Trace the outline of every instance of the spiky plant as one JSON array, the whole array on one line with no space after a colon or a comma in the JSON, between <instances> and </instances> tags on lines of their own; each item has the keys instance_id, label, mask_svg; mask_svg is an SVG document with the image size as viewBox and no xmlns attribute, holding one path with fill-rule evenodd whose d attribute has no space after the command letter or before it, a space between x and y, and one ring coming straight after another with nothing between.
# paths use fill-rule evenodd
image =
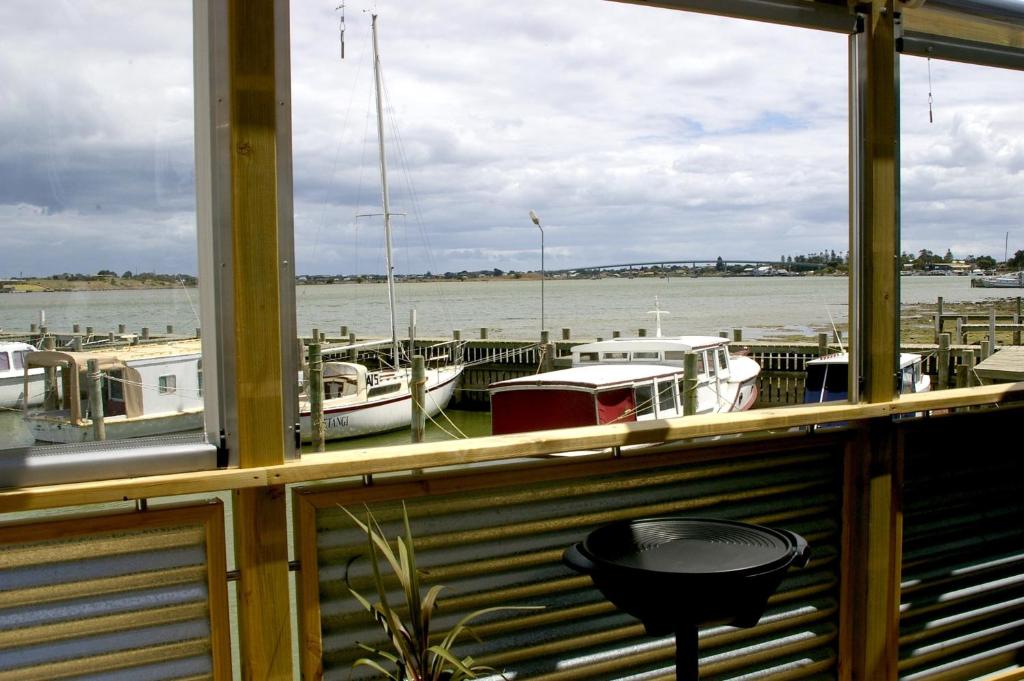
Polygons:
<instances>
[{"instance_id":1,"label":"spiky plant","mask_svg":"<svg viewBox=\"0 0 1024 681\"><path fill-rule=\"evenodd\" d=\"M494 611L536 609L540 607L501 606L478 610L466 615L436 643L431 644L431 623L443 585L432 586L422 598L409 518L403 501L404 537L396 537L394 550L387 540L381 527L368 508L365 523L342 506L343 511L366 533L368 550L378 601L373 603L347 584L350 592L382 628L391 646L392 650L383 650L361 644L357 645L379 658L364 657L357 660L353 666L368 666L393 681L460 681L477 678L480 673L496 673L492 668L476 664L471 656L459 657L453 652L454 643L464 634L473 635L468 623L481 616ZM379 562L382 556L400 583L408 615L405 621L389 602ZM395 671L389 671L381 662L394 664Z\"/></svg>"}]
</instances>

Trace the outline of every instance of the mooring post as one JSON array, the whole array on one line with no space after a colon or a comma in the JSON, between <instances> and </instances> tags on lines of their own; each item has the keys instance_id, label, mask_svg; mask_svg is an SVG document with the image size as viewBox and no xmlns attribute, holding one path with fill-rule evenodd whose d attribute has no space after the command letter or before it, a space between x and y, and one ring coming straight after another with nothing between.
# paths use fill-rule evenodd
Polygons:
<instances>
[{"instance_id":1,"label":"mooring post","mask_svg":"<svg viewBox=\"0 0 1024 681\"><path fill-rule=\"evenodd\" d=\"M974 375L974 369L976 362L976 355L974 349L966 349L963 354L963 365L965 368L965 383L963 387L972 387L976 385Z\"/></svg>"},{"instance_id":2,"label":"mooring post","mask_svg":"<svg viewBox=\"0 0 1024 681\"><path fill-rule=\"evenodd\" d=\"M554 367L553 361L554 347L550 340L550 335L548 331L542 331L541 335L540 352L540 361L539 372L546 372L552 371Z\"/></svg>"},{"instance_id":3,"label":"mooring post","mask_svg":"<svg viewBox=\"0 0 1024 681\"><path fill-rule=\"evenodd\" d=\"M963 328L963 317L957 317L956 322L956 334L957 344L964 344L966 339L965 338L965 334Z\"/></svg>"},{"instance_id":4,"label":"mooring post","mask_svg":"<svg viewBox=\"0 0 1024 681\"><path fill-rule=\"evenodd\" d=\"M829 334L826 332L820 332L818 335L818 356L821 357L829 354Z\"/></svg>"},{"instance_id":5,"label":"mooring post","mask_svg":"<svg viewBox=\"0 0 1024 681\"><path fill-rule=\"evenodd\" d=\"M38 327L36 323L30 323L30 333L34 335L37 331Z\"/></svg>"},{"instance_id":6,"label":"mooring post","mask_svg":"<svg viewBox=\"0 0 1024 681\"><path fill-rule=\"evenodd\" d=\"M983 339L985 340L980 341L979 345L978 362L983 361L991 355L992 349L991 342L987 339Z\"/></svg>"},{"instance_id":7,"label":"mooring post","mask_svg":"<svg viewBox=\"0 0 1024 681\"><path fill-rule=\"evenodd\" d=\"M201 338L201 328L199 327L195 327L195 332L194 337L198 339Z\"/></svg>"},{"instance_id":8,"label":"mooring post","mask_svg":"<svg viewBox=\"0 0 1024 681\"><path fill-rule=\"evenodd\" d=\"M1015 313L1012 320L1015 327L1013 331L1012 344L1017 346L1021 345L1021 329L1018 327L1021 323L1021 317L1019 313Z\"/></svg>"},{"instance_id":9,"label":"mooring post","mask_svg":"<svg viewBox=\"0 0 1024 681\"><path fill-rule=\"evenodd\" d=\"M112 332L108 332L108 342L112 344L115 340L115 336L114 332L110 331Z\"/></svg>"},{"instance_id":10,"label":"mooring post","mask_svg":"<svg viewBox=\"0 0 1024 681\"><path fill-rule=\"evenodd\" d=\"M310 340L310 344L320 343L320 333L318 328L313 328L311 332Z\"/></svg>"},{"instance_id":11,"label":"mooring post","mask_svg":"<svg viewBox=\"0 0 1024 681\"><path fill-rule=\"evenodd\" d=\"M348 338L349 345L355 345L356 341L356 336L355 332L350 331ZM349 352L349 356L351 360L355 361L358 357L358 349L354 349Z\"/></svg>"},{"instance_id":12,"label":"mooring post","mask_svg":"<svg viewBox=\"0 0 1024 681\"><path fill-rule=\"evenodd\" d=\"M949 387L950 371L950 345L951 337L949 333L944 332L939 334L938 342L939 346L937 358L937 375L938 389L945 389Z\"/></svg>"},{"instance_id":13,"label":"mooring post","mask_svg":"<svg viewBox=\"0 0 1024 681\"><path fill-rule=\"evenodd\" d=\"M989 322L989 340L990 344L988 353L984 354L983 359L986 359L991 353L995 351L997 347L996 334L996 311L994 306L990 309Z\"/></svg>"},{"instance_id":14,"label":"mooring post","mask_svg":"<svg viewBox=\"0 0 1024 681\"><path fill-rule=\"evenodd\" d=\"M411 442L416 443L423 442L425 434L426 414L425 404L426 400L426 374L424 356L415 354L412 359L411 392Z\"/></svg>"},{"instance_id":15,"label":"mooring post","mask_svg":"<svg viewBox=\"0 0 1024 681\"><path fill-rule=\"evenodd\" d=\"M741 328L734 328L732 331L732 340L735 342L741 342L743 338L743 333Z\"/></svg>"},{"instance_id":16,"label":"mooring post","mask_svg":"<svg viewBox=\"0 0 1024 681\"><path fill-rule=\"evenodd\" d=\"M621 336L621 332L619 331L613 331L612 334L612 338L618 338Z\"/></svg>"},{"instance_id":17,"label":"mooring post","mask_svg":"<svg viewBox=\"0 0 1024 681\"><path fill-rule=\"evenodd\" d=\"M457 340L455 341L461 340L461 331L460 329L457 329L453 330L453 340Z\"/></svg>"},{"instance_id":18,"label":"mooring post","mask_svg":"<svg viewBox=\"0 0 1024 681\"><path fill-rule=\"evenodd\" d=\"M87 337L91 337L94 333L94 327L86 325L85 329L85 333Z\"/></svg>"},{"instance_id":19,"label":"mooring post","mask_svg":"<svg viewBox=\"0 0 1024 681\"><path fill-rule=\"evenodd\" d=\"M150 331L148 327L142 327L141 332L141 336L142 340L148 340L150 336Z\"/></svg>"},{"instance_id":20,"label":"mooring post","mask_svg":"<svg viewBox=\"0 0 1024 681\"><path fill-rule=\"evenodd\" d=\"M684 357L684 378L682 383L683 389L683 395L680 396L682 401L684 415L692 415L696 413L697 409L697 389L698 381L697 368L698 364L697 359L697 354L693 352L687 352Z\"/></svg>"},{"instance_id":21,"label":"mooring post","mask_svg":"<svg viewBox=\"0 0 1024 681\"><path fill-rule=\"evenodd\" d=\"M76 334L80 332L80 324L76 323L72 325L72 332Z\"/></svg>"},{"instance_id":22,"label":"mooring post","mask_svg":"<svg viewBox=\"0 0 1024 681\"><path fill-rule=\"evenodd\" d=\"M167 324L166 327L166 333L171 336L174 332L174 328L173 324Z\"/></svg>"},{"instance_id":23,"label":"mooring post","mask_svg":"<svg viewBox=\"0 0 1024 681\"><path fill-rule=\"evenodd\" d=\"M568 328L562 328L562 340L570 340L571 330Z\"/></svg>"},{"instance_id":24,"label":"mooring post","mask_svg":"<svg viewBox=\"0 0 1024 681\"><path fill-rule=\"evenodd\" d=\"M82 351L83 340L81 335L75 335L72 340L72 347L74 351L78 352Z\"/></svg>"},{"instance_id":25,"label":"mooring post","mask_svg":"<svg viewBox=\"0 0 1024 681\"><path fill-rule=\"evenodd\" d=\"M730 335L728 331L720 331L719 333L719 337L728 339Z\"/></svg>"},{"instance_id":26,"label":"mooring post","mask_svg":"<svg viewBox=\"0 0 1024 681\"><path fill-rule=\"evenodd\" d=\"M99 369L99 363L97 359L88 359L87 364L87 392L94 441L102 441L106 440L101 387L101 373Z\"/></svg>"},{"instance_id":27,"label":"mooring post","mask_svg":"<svg viewBox=\"0 0 1024 681\"><path fill-rule=\"evenodd\" d=\"M480 339L484 340L488 338L488 328L486 327L481 327L480 330Z\"/></svg>"},{"instance_id":28,"label":"mooring post","mask_svg":"<svg viewBox=\"0 0 1024 681\"><path fill-rule=\"evenodd\" d=\"M341 325L340 328L340 337L343 338L347 337L349 332L348 331L348 326L346 325Z\"/></svg>"},{"instance_id":29,"label":"mooring post","mask_svg":"<svg viewBox=\"0 0 1024 681\"><path fill-rule=\"evenodd\" d=\"M641 337L646 337L647 335L647 329L645 328L640 328L638 331L638 336Z\"/></svg>"},{"instance_id":30,"label":"mooring post","mask_svg":"<svg viewBox=\"0 0 1024 681\"><path fill-rule=\"evenodd\" d=\"M942 296L937 297L937 304L934 324L935 328L935 342L938 343L939 336L942 332L942 327L943 323L942 319L944 310L944 300Z\"/></svg>"},{"instance_id":31,"label":"mooring post","mask_svg":"<svg viewBox=\"0 0 1024 681\"><path fill-rule=\"evenodd\" d=\"M326 436L324 414L324 393L323 366L321 352L321 346L319 342L310 343L308 348L309 356L309 378L307 390L310 400L310 414L311 440L314 451L324 452Z\"/></svg>"},{"instance_id":32,"label":"mooring post","mask_svg":"<svg viewBox=\"0 0 1024 681\"><path fill-rule=\"evenodd\" d=\"M118 334L122 334L126 333L126 325L124 324L119 324L118 327Z\"/></svg>"},{"instance_id":33,"label":"mooring post","mask_svg":"<svg viewBox=\"0 0 1024 681\"><path fill-rule=\"evenodd\" d=\"M59 404L59 396L57 384L57 367L50 366L44 369L44 410L54 410L58 408ZM44 350L51 351L55 349L55 339L51 336L47 336L43 341L42 346Z\"/></svg>"}]
</instances>

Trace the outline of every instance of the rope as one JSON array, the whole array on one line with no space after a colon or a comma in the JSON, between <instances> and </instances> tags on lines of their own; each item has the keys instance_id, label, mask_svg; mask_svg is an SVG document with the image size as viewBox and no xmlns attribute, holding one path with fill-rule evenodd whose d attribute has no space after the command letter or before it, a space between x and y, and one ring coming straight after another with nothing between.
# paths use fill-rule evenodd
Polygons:
<instances>
[{"instance_id":1,"label":"rope","mask_svg":"<svg viewBox=\"0 0 1024 681\"><path fill-rule=\"evenodd\" d=\"M120 383L126 385L137 386L144 390L160 392L161 389L159 385L155 386L125 379L116 377L108 373L101 373L101 376L111 381ZM194 394L197 397L202 397L202 392L200 389L186 388L176 386L172 389L164 388L164 394L183 392Z\"/></svg>"}]
</instances>

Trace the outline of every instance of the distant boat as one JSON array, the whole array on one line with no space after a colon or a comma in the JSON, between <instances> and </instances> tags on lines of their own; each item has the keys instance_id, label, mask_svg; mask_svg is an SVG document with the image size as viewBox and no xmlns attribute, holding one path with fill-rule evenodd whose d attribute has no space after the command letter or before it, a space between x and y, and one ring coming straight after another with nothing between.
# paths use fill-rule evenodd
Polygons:
<instances>
[{"instance_id":1,"label":"distant boat","mask_svg":"<svg viewBox=\"0 0 1024 681\"><path fill-rule=\"evenodd\" d=\"M27 353L25 360L29 372L42 372L49 367L58 369L60 378L59 403L54 409L26 409L23 419L36 441L52 443L77 443L93 440L93 421L87 397L87 361L95 358L102 373L101 396L106 437L111 440L199 430L203 427L202 366L201 341L192 340L140 345L84 352L40 351Z\"/></svg>"},{"instance_id":2,"label":"distant boat","mask_svg":"<svg viewBox=\"0 0 1024 681\"><path fill-rule=\"evenodd\" d=\"M730 355L726 338L706 336L618 338L575 346L572 353L572 368L512 379L491 384L492 432L497 435L548 429L630 422L683 416L684 381L684 362L687 352L697 354L697 414L747 410L757 401L759 365L749 357Z\"/></svg>"},{"instance_id":3,"label":"distant boat","mask_svg":"<svg viewBox=\"0 0 1024 681\"><path fill-rule=\"evenodd\" d=\"M26 354L37 350L34 346L21 342L0 342L0 408L14 409L41 404L44 398L44 369L33 369L28 373L24 372Z\"/></svg>"},{"instance_id":4,"label":"distant boat","mask_svg":"<svg viewBox=\"0 0 1024 681\"><path fill-rule=\"evenodd\" d=\"M972 287L991 288L1024 288L1024 270L1016 272L999 275L985 276L977 277L971 280Z\"/></svg>"},{"instance_id":5,"label":"distant boat","mask_svg":"<svg viewBox=\"0 0 1024 681\"><path fill-rule=\"evenodd\" d=\"M817 358L806 363L806 377L803 403L808 404L847 400L849 392L848 385L848 373L849 355L846 351ZM899 394L926 392L930 390L930 378L923 370L923 359L921 355L913 353L901 353L899 360Z\"/></svg>"}]
</instances>

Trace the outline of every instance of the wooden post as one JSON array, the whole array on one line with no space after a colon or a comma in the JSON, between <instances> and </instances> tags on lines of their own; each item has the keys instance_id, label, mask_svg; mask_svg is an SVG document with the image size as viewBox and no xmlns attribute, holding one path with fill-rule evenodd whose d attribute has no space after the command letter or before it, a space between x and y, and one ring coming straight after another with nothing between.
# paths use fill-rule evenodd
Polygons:
<instances>
[{"instance_id":1,"label":"wooden post","mask_svg":"<svg viewBox=\"0 0 1024 681\"><path fill-rule=\"evenodd\" d=\"M994 306L990 309L989 320L989 340L990 344L987 352L983 353L983 359L986 359L991 353L995 351L997 347L996 332L996 311Z\"/></svg>"},{"instance_id":2,"label":"wooden post","mask_svg":"<svg viewBox=\"0 0 1024 681\"><path fill-rule=\"evenodd\" d=\"M72 346L74 351L78 352L82 352L83 339L81 335L75 335L72 340Z\"/></svg>"},{"instance_id":3,"label":"wooden post","mask_svg":"<svg viewBox=\"0 0 1024 681\"><path fill-rule=\"evenodd\" d=\"M91 326L86 326L85 329L85 333L87 337L91 337L94 333L94 328Z\"/></svg>"},{"instance_id":4,"label":"wooden post","mask_svg":"<svg viewBox=\"0 0 1024 681\"><path fill-rule=\"evenodd\" d=\"M488 337L488 331L487 327L481 327L480 330L480 339L487 339Z\"/></svg>"},{"instance_id":5,"label":"wooden post","mask_svg":"<svg viewBox=\"0 0 1024 681\"><path fill-rule=\"evenodd\" d=\"M963 329L963 317L957 317L956 322L956 334L957 344L965 344L966 340L965 333Z\"/></svg>"},{"instance_id":6,"label":"wooden post","mask_svg":"<svg viewBox=\"0 0 1024 681\"><path fill-rule=\"evenodd\" d=\"M570 328L562 328L562 340L570 340L571 330Z\"/></svg>"},{"instance_id":7,"label":"wooden post","mask_svg":"<svg viewBox=\"0 0 1024 681\"><path fill-rule=\"evenodd\" d=\"M687 352L684 357L684 377L682 383L683 394L680 395L684 415L692 415L697 413L697 403L698 368L697 354L693 352Z\"/></svg>"},{"instance_id":8,"label":"wooden post","mask_svg":"<svg viewBox=\"0 0 1024 681\"><path fill-rule=\"evenodd\" d=\"M619 331L613 331L612 334L612 338L618 338L621 336L621 332Z\"/></svg>"},{"instance_id":9,"label":"wooden post","mask_svg":"<svg viewBox=\"0 0 1024 681\"><path fill-rule=\"evenodd\" d=\"M348 340L349 345L354 345L356 342L356 334L350 331L349 335ZM349 352L349 359L355 361L358 357L358 349L354 349Z\"/></svg>"},{"instance_id":10,"label":"wooden post","mask_svg":"<svg viewBox=\"0 0 1024 681\"><path fill-rule=\"evenodd\" d=\"M645 328L640 328L638 331L638 336L641 337L646 337L647 335L647 329Z\"/></svg>"},{"instance_id":11,"label":"wooden post","mask_svg":"<svg viewBox=\"0 0 1024 681\"><path fill-rule=\"evenodd\" d=\"M348 326L346 325L341 325L340 330L340 337L344 338L348 336L349 331L348 330Z\"/></svg>"},{"instance_id":12,"label":"wooden post","mask_svg":"<svg viewBox=\"0 0 1024 681\"><path fill-rule=\"evenodd\" d=\"M174 328L173 324L167 324L166 327L166 333L171 336L174 332Z\"/></svg>"},{"instance_id":13,"label":"wooden post","mask_svg":"<svg viewBox=\"0 0 1024 681\"><path fill-rule=\"evenodd\" d=\"M39 328L39 332L41 336L47 336L49 332L48 326L42 325Z\"/></svg>"},{"instance_id":14,"label":"wooden post","mask_svg":"<svg viewBox=\"0 0 1024 681\"><path fill-rule=\"evenodd\" d=\"M457 329L453 330L453 340L457 340L455 341L461 340L461 331L460 329Z\"/></svg>"},{"instance_id":15,"label":"wooden post","mask_svg":"<svg viewBox=\"0 0 1024 681\"><path fill-rule=\"evenodd\" d=\"M76 323L72 325L72 332L76 334L80 332L80 324Z\"/></svg>"},{"instance_id":16,"label":"wooden post","mask_svg":"<svg viewBox=\"0 0 1024 681\"><path fill-rule=\"evenodd\" d=\"M30 323L30 333L34 335L37 331L38 327L36 323Z\"/></svg>"},{"instance_id":17,"label":"wooden post","mask_svg":"<svg viewBox=\"0 0 1024 681\"><path fill-rule=\"evenodd\" d=\"M57 381L57 367L46 367L44 370L44 410L54 410L59 407L60 399ZM44 350L51 351L55 349L55 339L51 336L47 336L43 341L42 346ZM69 400L74 398L68 396Z\"/></svg>"},{"instance_id":18,"label":"wooden post","mask_svg":"<svg viewBox=\"0 0 1024 681\"><path fill-rule=\"evenodd\" d=\"M546 330L541 330L541 337L540 341L542 345L547 345L550 341L550 332Z\"/></svg>"},{"instance_id":19,"label":"wooden post","mask_svg":"<svg viewBox=\"0 0 1024 681\"><path fill-rule=\"evenodd\" d=\"M310 414L311 440L314 451L325 452L324 386L323 375L323 365L321 353L321 346L319 342L309 344L309 377L307 390L310 402Z\"/></svg>"},{"instance_id":20,"label":"wooden post","mask_svg":"<svg viewBox=\"0 0 1024 681\"><path fill-rule=\"evenodd\" d=\"M730 335L728 331L720 331L719 333L719 337L724 338L729 338L729 334Z\"/></svg>"},{"instance_id":21,"label":"wooden post","mask_svg":"<svg viewBox=\"0 0 1024 681\"><path fill-rule=\"evenodd\" d=\"M141 332L141 336L142 340L148 340L150 336L150 331L148 327L142 327Z\"/></svg>"},{"instance_id":22,"label":"wooden post","mask_svg":"<svg viewBox=\"0 0 1024 681\"><path fill-rule=\"evenodd\" d=\"M937 357L937 389L945 389L949 387L950 383L950 334L945 332L938 335L939 347Z\"/></svg>"},{"instance_id":23,"label":"wooden post","mask_svg":"<svg viewBox=\"0 0 1024 681\"><path fill-rule=\"evenodd\" d=\"M118 334L122 334L126 333L126 325L124 324L119 324L118 327Z\"/></svg>"},{"instance_id":24,"label":"wooden post","mask_svg":"<svg viewBox=\"0 0 1024 681\"><path fill-rule=\"evenodd\" d=\"M311 344L320 343L320 333L318 328L313 328L311 332L310 341Z\"/></svg>"},{"instance_id":25,"label":"wooden post","mask_svg":"<svg viewBox=\"0 0 1024 681\"><path fill-rule=\"evenodd\" d=\"M983 361L989 357L992 351L991 348L991 344L989 340L985 339L980 341L979 345L978 362Z\"/></svg>"},{"instance_id":26,"label":"wooden post","mask_svg":"<svg viewBox=\"0 0 1024 681\"><path fill-rule=\"evenodd\" d=\"M101 373L99 369L99 363L97 359L88 359L87 364L87 391L93 437L94 441L102 441L106 440L102 395Z\"/></svg>"},{"instance_id":27,"label":"wooden post","mask_svg":"<svg viewBox=\"0 0 1024 681\"><path fill-rule=\"evenodd\" d=\"M538 368L539 372L551 372L554 368L554 347L549 341L549 337L546 332L542 332L542 341L540 345L540 364Z\"/></svg>"},{"instance_id":28,"label":"wooden post","mask_svg":"<svg viewBox=\"0 0 1024 681\"><path fill-rule=\"evenodd\" d=\"M826 332L818 333L818 355L819 357L827 355L829 352L829 334Z\"/></svg>"},{"instance_id":29,"label":"wooden post","mask_svg":"<svg viewBox=\"0 0 1024 681\"><path fill-rule=\"evenodd\" d=\"M425 434L426 416L426 374L424 358L422 355L413 355L412 360L411 391L411 442L416 443L423 442Z\"/></svg>"},{"instance_id":30,"label":"wooden post","mask_svg":"<svg viewBox=\"0 0 1024 681\"><path fill-rule=\"evenodd\" d=\"M849 328L851 332L849 374L850 398L852 402L884 403L897 395L900 289L898 53L896 49L897 0L878 0L858 5L864 29L849 36L850 130L850 231ZM897 679L899 652L899 602L902 537L902 460L891 419L881 418L862 425L849 441L845 456L838 654L840 679L858 681Z\"/></svg>"},{"instance_id":31,"label":"wooden post","mask_svg":"<svg viewBox=\"0 0 1024 681\"><path fill-rule=\"evenodd\" d=\"M108 332L108 340L109 344L114 342L116 337L114 332Z\"/></svg>"},{"instance_id":32,"label":"wooden post","mask_svg":"<svg viewBox=\"0 0 1024 681\"><path fill-rule=\"evenodd\" d=\"M976 363L976 357L974 349L967 349L963 351L963 366L965 374L964 387L972 387L976 385L974 371L974 367Z\"/></svg>"},{"instance_id":33,"label":"wooden post","mask_svg":"<svg viewBox=\"0 0 1024 681\"><path fill-rule=\"evenodd\" d=\"M935 331L934 335L935 341L938 344L940 335L943 331L942 326L943 326L944 300L940 295L937 299L936 313L934 323Z\"/></svg>"},{"instance_id":34,"label":"wooden post","mask_svg":"<svg viewBox=\"0 0 1024 681\"><path fill-rule=\"evenodd\" d=\"M1020 328L1015 328L1013 332L1012 340L1012 344L1018 346L1022 344L1021 341L1022 336ZM1021 317L1019 313L1014 313L1012 321L1014 325L1019 325L1021 322Z\"/></svg>"},{"instance_id":35,"label":"wooden post","mask_svg":"<svg viewBox=\"0 0 1024 681\"><path fill-rule=\"evenodd\" d=\"M201 338L201 328L196 326L194 334L194 337L198 339Z\"/></svg>"},{"instance_id":36,"label":"wooden post","mask_svg":"<svg viewBox=\"0 0 1024 681\"><path fill-rule=\"evenodd\" d=\"M734 342L741 342L743 338L742 328L734 328L732 331L732 338Z\"/></svg>"}]
</instances>

